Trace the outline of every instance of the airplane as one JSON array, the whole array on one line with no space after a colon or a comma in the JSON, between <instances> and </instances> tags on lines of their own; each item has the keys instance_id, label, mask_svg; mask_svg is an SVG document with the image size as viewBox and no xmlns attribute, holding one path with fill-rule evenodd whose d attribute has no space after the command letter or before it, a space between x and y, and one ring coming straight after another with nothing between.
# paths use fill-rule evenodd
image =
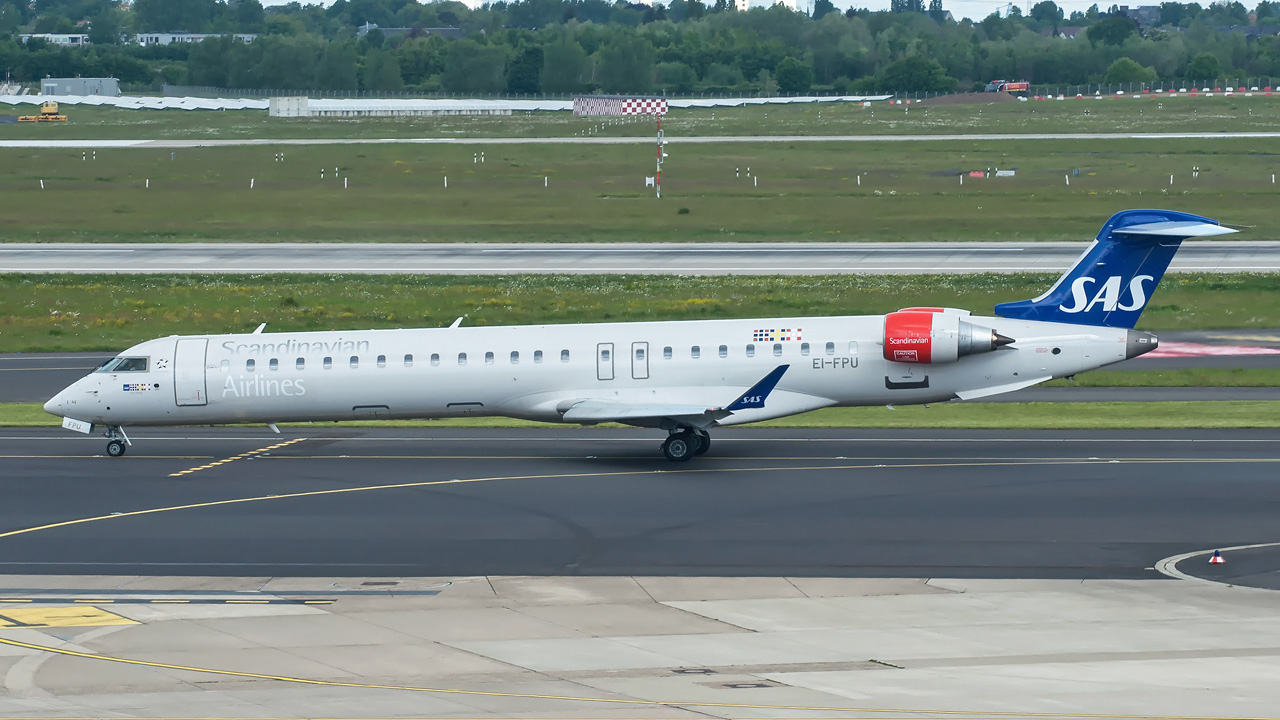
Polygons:
<instances>
[{"instance_id":1,"label":"airplane","mask_svg":"<svg viewBox=\"0 0 1280 720\"><path fill-rule=\"evenodd\" d=\"M1173 211L1128 210L1112 215L1072 268L1038 298L998 304L992 317L944 307L910 307L882 315L481 327L461 327L461 318L448 328L264 333L265 324L250 334L171 336L134 345L47 401L45 411L64 418L63 427L87 434L102 425L109 457L123 456L131 443L123 427L259 423L289 422L498 416L586 425L610 422L667 431L661 450L670 461L683 462L709 451L711 428L785 417L826 407L921 404L989 397L1105 366L1155 350L1157 336L1132 329L1183 239L1235 233L1209 218Z\"/></svg>"}]
</instances>

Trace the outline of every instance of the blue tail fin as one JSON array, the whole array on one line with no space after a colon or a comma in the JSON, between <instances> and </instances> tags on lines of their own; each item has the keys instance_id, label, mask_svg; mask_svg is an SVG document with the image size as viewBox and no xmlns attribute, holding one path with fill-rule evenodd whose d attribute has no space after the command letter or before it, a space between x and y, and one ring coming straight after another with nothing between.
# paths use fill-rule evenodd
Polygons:
<instances>
[{"instance_id":1,"label":"blue tail fin","mask_svg":"<svg viewBox=\"0 0 1280 720\"><path fill-rule=\"evenodd\" d=\"M1210 219L1180 212L1157 210L1126 210L1113 215L1102 228L1094 242L1071 269L1046 292L1035 299L998 304L994 312L1001 317L1088 325L1133 328L1152 293L1184 239L1235 233Z\"/></svg>"}]
</instances>

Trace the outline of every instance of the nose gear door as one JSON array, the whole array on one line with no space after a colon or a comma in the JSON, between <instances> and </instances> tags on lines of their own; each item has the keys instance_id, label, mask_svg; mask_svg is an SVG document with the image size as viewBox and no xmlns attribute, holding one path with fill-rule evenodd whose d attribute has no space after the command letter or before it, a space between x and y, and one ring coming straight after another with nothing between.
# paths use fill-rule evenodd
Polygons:
<instances>
[{"instance_id":1,"label":"nose gear door","mask_svg":"<svg viewBox=\"0 0 1280 720\"><path fill-rule=\"evenodd\" d=\"M206 356L208 340L204 338L182 338L177 341L174 365L174 385L175 399L177 406L207 406L206 369Z\"/></svg>"}]
</instances>

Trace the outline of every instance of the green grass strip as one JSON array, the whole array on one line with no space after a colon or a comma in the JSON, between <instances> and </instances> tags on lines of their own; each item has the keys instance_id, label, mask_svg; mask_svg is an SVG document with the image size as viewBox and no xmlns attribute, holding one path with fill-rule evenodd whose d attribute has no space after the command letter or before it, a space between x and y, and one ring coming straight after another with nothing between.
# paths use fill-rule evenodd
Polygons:
<instances>
[{"instance_id":1,"label":"green grass strip","mask_svg":"<svg viewBox=\"0 0 1280 720\"><path fill-rule=\"evenodd\" d=\"M1209 402L1019 403L943 403L930 406L905 406L890 410L884 407L832 408L758 424L757 427L800 428L855 428L1020 429L1194 429L1217 428L1280 428L1280 403L1261 401ZM493 427L516 428L551 427L555 425L502 418L465 418L461 419L418 421L354 421L335 424L347 427ZM43 412L41 405L33 404L0 404L0 426L21 427L57 427L61 420ZM330 427L334 423L293 424L292 427Z\"/></svg>"}]
</instances>

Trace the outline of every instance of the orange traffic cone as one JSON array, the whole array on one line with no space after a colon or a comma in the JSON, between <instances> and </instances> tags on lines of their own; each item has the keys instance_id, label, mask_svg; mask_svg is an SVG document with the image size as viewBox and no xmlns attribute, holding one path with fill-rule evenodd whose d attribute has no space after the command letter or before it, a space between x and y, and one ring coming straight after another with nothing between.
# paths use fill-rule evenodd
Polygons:
<instances>
[{"instance_id":1,"label":"orange traffic cone","mask_svg":"<svg viewBox=\"0 0 1280 720\"><path fill-rule=\"evenodd\" d=\"M1224 564L1225 561L1220 552L1221 551L1215 550L1212 556L1209 561L1210 564Z\"/></svg>"}]
</instances>

